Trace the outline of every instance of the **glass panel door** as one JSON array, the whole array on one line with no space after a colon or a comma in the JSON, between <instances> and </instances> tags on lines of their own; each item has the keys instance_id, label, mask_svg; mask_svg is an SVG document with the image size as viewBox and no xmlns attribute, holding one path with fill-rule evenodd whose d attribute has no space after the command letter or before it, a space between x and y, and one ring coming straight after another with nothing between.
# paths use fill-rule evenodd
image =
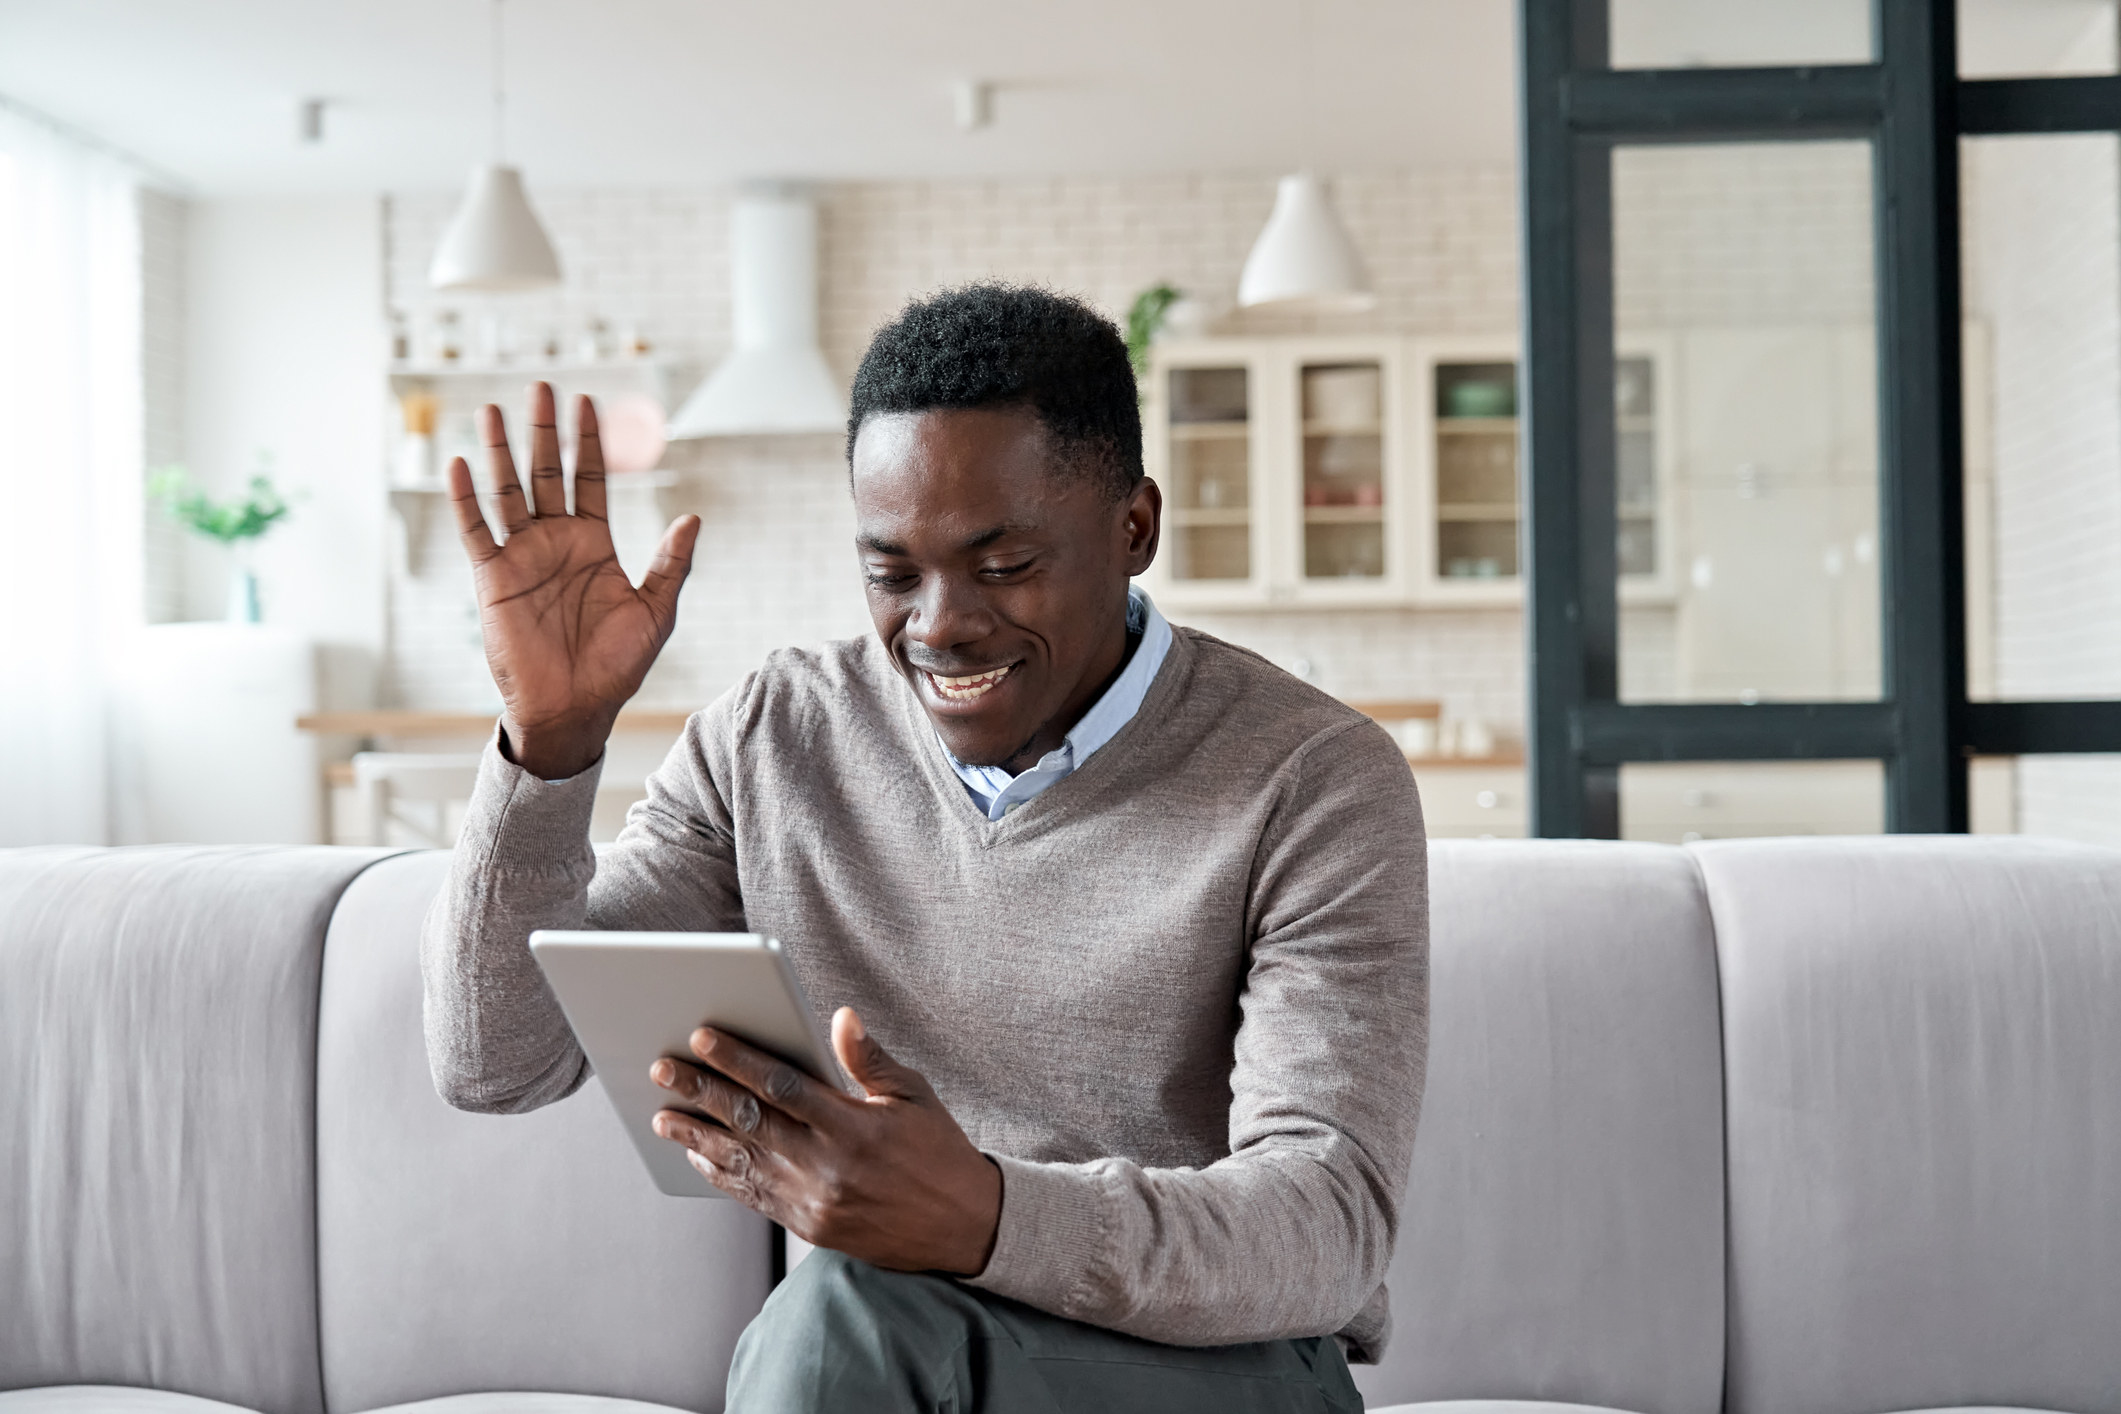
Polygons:
<instances>
[{"instance_id":1,"label":"glass panel door","mask_svg":"<svg viewBox=\"0 0 2121 1414\"><path fill-rule=\"evenodd\" d=\"M1252 574L1252 495L1251 436L1252 405L1248 371L1244 366L1171 369L1169 373L1169 430L1170 506L1167 512L1172 579L1183 582L1247 580Z\"/></svg>"},{"instance_id":2,"label":"glass panel door","mask_svg":"<svg viewBox=\"0 0 2121 1414\"><path fill-rule=\"evenodd\" d=\"M1674 430L1670 593L1633 606L1619 620L1620 697L1622 701L1723 702L1878 700L1881 690L1878 433L1871 149L1863 140L1794 143L1621 145L1612 157L1618 568L1623 577L1656 572L1654 429L1661 417ZM1629 343L1649 331L1667 331L1676 366L1662 388Z\"/></svg>"},{"instance_id":3,"label":"glass panel door","mask_svg":"<svg viewBox=\"0 0 2121 1414\"><path fill-rule=\"evenodd\" d=\"M1386 493L1384 427L1384 369L1377 360L1334 363L1306 363L1300 369L1302 432L1303 572L1306 579L1380 579L1386 575Z\"/></svg>"}]
</instances>

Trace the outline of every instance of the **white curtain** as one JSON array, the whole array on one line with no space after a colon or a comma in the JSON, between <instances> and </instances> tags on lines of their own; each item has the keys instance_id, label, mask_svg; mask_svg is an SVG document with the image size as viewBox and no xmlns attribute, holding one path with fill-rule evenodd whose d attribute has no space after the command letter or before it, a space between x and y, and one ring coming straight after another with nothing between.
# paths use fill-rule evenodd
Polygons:
<instances>
[{"instance_id":1,"label":"white curtain","mask_svg":"<svg viewBox=\"0 0 2121 1414\"><path fill-rule=\"evenodd\" d=\"M140 260L135 178L124 165L0 107L0 845L110 842L118 832L114 686L142 622L142 432Z\"/></svg>"}]
</instances>

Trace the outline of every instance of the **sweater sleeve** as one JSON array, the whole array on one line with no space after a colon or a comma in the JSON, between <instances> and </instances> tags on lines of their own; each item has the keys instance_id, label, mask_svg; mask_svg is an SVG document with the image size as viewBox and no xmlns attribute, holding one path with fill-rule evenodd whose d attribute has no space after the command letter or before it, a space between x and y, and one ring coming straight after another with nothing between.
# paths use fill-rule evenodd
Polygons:
<instances>
[{"instance_id":1,"label":"sweater sleeve","mask_svg":"<svg viewBox=\"0 0 2121 1414\"><path fill-rule=\"evenodd\" d=\"M588 836L602 762L561 783L543 782L503 756L495 736L486 749L445 888L428 911L421 939L426 1044L434 1083L443 1100L461 1109L500 1113L526 1112L565 1097L583 1084L591 1069L527 944L531 931L549 928L741 931L743 912L726 793L732 719L742 686L690 720L613 846L594 852Z\"/></svg>"},{"instance_id":2,"label":"sweater sleeve","mask_svg":"<svg viewBox=\"0 0 2121 1414\"><path fill-rule=\"evenodd\" d=\"M1425 1073L1428 970L1426 848L1416 787L1402 755L1374 724L1349 722L1313 740L1283 771L1280 797L1258 845L1248 911L1251 943L1230 1080L1229 1156L1201 1169L1154 1169L1114 1157L1083 1164L1035 1163L995 1154L1004 1179L1003 1209L990 1264L970 1283L1068 1318L1171 1344L1200 1346L1341 1332L1362 1359L1379 1349L1390 1325L1382 1285L1394 1244Z\"/></svg>"}]
</instances>

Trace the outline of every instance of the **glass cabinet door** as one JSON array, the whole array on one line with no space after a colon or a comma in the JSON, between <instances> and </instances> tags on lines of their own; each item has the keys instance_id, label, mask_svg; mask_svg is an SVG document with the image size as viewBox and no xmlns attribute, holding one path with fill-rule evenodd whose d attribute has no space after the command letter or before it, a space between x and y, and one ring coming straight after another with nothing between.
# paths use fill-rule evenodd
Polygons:
<instances>
[{"instance_id":1,"label":"glass cabinet door","mask_svg":"<svg viewBox=\"0 0 2121 1414\"><path fill-rule=\"evenodd\" d=\"M1448 581L1489 580L1517 577L1519 525L1516 369L1514 362L1440 362L1435 366L1436 574Z\"/></svg>"},{"instance_id":2,"label":"glass cabinet door","mask_svg":"<svg viewBox=\"0 0 2121 1414\"><path fill-rule=\"evenodd\" d=\"M1303 576L1308 580L1376 580L1386 576L1386 492L1384 430L1384 369L1379 361L1304 363L1300 369L1303 530Z\"/></svg>"},{"instance_id":3,"label":"glass cabinet door","mask_svg":"<svg viewBox=\"0 0 2121 1414\"><path fill-rule=\"evenodd\" d=\"M1248 371L1244 366L1175 368L1168 371L1170 505L1167 512L1171 578L1178 582L1243 581L1252 577L1252 537L1251 394Z\"/></svg>"},{"instance_id":4,"label":"glass cabinet door","mask_svg":"<svg viewBox=\"0 0 2121 1414\"><path fill-rule=\"evenodd\" d=\"M1520 446L1515 361L1438 361L1433 372L1435 499L1435 574L1444 581L1457 584L1518 580L1521 507L1519 497ZM1665 568L1662 563L1656 360L1644 353L1624 353L1616 356L1615 401L1617 438L1617 554L1620 573L1631 584L1646 588Z\"/></svg>"}]
</instances>

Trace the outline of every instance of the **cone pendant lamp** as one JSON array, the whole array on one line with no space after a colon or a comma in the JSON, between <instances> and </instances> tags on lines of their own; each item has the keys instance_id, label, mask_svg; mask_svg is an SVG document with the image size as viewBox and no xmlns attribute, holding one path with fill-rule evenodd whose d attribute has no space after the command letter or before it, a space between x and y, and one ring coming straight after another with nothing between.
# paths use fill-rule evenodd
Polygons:
<instances>
[{"instance_id":1,"label":"cone pendant lamp","mask_svg":"<svg viewBox=\"0 0 2121 1414\"><path fill-rule=\"evenodd\" d=\"M1273 210L1241 270L1238 301L1240 306L1283 305L1333 311L1361 311L1375 306L1360 256L1328 199L1322 182L1306 172L1281 178Z\"/></svg>"},{"instance_id":2,"label":"cone pendant lamp","mask_svg":"<svg viewBox=\"0 0 2121 1414\"><path fill-rule=\"evenodd\" d=\"M518 169L499 160L505 99L502 60L502 0L492 0L494 162L473 170L464 201L443 234L430 267L429 282L437 291L519 291L550 287L561 282L561 269L551 242L530 204Z\"/></svg>"}]
</instances>

